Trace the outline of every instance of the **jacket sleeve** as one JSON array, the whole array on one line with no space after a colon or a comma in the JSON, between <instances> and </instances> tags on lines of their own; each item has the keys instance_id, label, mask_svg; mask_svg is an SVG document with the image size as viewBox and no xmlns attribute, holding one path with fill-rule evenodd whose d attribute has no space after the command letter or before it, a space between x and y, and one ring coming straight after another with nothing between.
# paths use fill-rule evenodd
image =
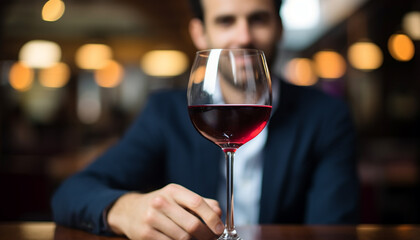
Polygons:
<instances>
[{"instance_id":1,"label":"jacket sleeve","mask_svg":"<svg viewBox=\"0 0 420 240\"><path fill-rule=\"evenodd\" d=\"M355 147L355 130L353 124L347 105L342 102L338 102L329 109L323 113L322 122L319 127L320 134L315 144L316 158L309 188L305 221L308 224L356 224L359 220L359 182L357 174Z\"/></svg>"},{"instance_id":2,"label":"jacket sleeve","mask_svg":"<svg viewBox=\"0 0 420 240\"><path fill-rule=\"evenodd\" d=\"M118 143L97 159L85 169L65 180L55 193L52 199L52 203L53 217L55 222L61 225L81 229L96 234L108 234L104 221L103 211L123 194L129 191L148 191L157 185L161 184L163 171L161 170L164 151L161 150L162 138L162 132L159 126L163 118L159 117L160 111L163 106L158 105L152 96L143 111L123 138Z\"/></svg>"}]
</instances>

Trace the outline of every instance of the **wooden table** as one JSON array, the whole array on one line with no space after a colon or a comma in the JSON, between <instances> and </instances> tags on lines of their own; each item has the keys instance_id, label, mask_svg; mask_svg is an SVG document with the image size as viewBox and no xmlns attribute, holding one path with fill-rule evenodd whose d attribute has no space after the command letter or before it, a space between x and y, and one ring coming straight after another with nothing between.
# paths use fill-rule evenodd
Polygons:
<instances>
[{"instance_id":1,"label":"wooden table","mask_svg":"<svg viewBox=\"0 0 420 240\"><path fill-rule=\"evenodd\" d=\"M246 226L238 227L238 231L241 237L245 240L420 240L420 225L399 225L393 226L371 225L345 226L308 226L286 225L259 225L257 226ZM21 222L17 223L0 223L0 240L11 240L69 240L73 239L82 240L120 240L125 238L106 237L93 235L85 232L56 225L50 222Z\"/></svg>"}]
</instances>

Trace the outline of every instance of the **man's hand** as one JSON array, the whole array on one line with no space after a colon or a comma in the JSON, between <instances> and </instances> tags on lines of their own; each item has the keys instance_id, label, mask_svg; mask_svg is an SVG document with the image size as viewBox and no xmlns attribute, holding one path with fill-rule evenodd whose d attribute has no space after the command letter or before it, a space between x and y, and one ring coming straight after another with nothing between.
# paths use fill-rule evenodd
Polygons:
<instances>
[{"instance_id":1,"label":"man's hand","mask_svg":"<svg viewBox=\"0 0 420 240\"><path fill-rule=\"evenodd\" d=\"M217 201L210 199L206 199L191 191L179 185L174 184L170 184L163 188L146 194L132 193L125 194L119 198L111 208L107 217L108 224L113 231L118 234L123 234L132 239L180 239L185 240L193 238L198 239L214 239L215 235L219 235L224 231L224 226L220 218L221 214L221 210Z\"/></svg>"}]
</instances>

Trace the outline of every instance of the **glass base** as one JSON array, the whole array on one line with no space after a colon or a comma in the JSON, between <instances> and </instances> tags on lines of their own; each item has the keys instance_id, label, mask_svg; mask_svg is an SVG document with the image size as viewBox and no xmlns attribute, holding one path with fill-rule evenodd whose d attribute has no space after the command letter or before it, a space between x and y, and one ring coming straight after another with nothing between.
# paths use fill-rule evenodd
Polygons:
<instances>
[{"instance_id":1,"label":"glass base","mask_svg":"<svg viewBox=\"0 0 420 240\"><path fill-rule=\"evenodd\" d=\"M220 240L242 240L242 238L240 238L237 234L236 230L230 231L229 231L226 229L225 229L223 234L217 239Z\"/></svg>"}]
</instances>

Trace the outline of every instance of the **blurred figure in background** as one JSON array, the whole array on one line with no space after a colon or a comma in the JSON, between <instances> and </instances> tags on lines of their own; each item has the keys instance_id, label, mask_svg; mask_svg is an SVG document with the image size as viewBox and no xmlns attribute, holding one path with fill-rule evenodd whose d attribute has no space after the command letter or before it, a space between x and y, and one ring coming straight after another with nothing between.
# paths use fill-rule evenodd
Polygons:
<instances>
[{"instance_id":1,"label":"blurred figure in background","mask_svg":"<svg viewBox=\"0 0 420 240\"><path fill-rule=\"evenodd\" d=\"M134 239L209 239L223 232L223 224L220 218L225 202L225 178L222 169L224 159L219 147L204 139L194 128L190 121L187 110L186 91L175 90L152 94L145 108L121 140L85 169L65 181L55 194L52 203L55 221L59 224L82 229L98 234L122 234ZM237 225L246 224L353 224L358 222L359 186L356 170L354 146L355 142L353 124L346 104L315 89L289 85L273 75L273 114L268 126L258 137L238 150L238 167L235 171L235 212ZM276 56L276 45L282 37L282 25L279 13L281 0L191 0L196 16L191 20L189 28L193 42L198 49L219 48L256 48L265 52L270 67Z\"/></svg>"}]
</instances>

